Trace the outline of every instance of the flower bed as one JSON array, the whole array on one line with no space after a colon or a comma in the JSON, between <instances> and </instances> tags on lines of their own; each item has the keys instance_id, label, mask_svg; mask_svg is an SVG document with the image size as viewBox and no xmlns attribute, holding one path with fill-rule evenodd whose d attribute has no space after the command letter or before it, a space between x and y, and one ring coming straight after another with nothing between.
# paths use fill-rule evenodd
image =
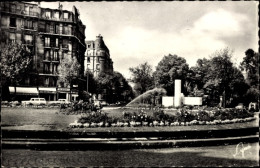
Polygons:
<instances>
[{"instance_id":1,"label":"flower bed","mask_svg":"<svg viewBox=\"0 0 260 168\"><path fill-rule=\"evenodd\" d=\"M136 127L143 126L148 127L159 126L157 127L164 126L179 126L202 125L207 125L228 124L235 123L246 122L254 120L253 114L244 109L217 109L205 110L203 109L193 110L182 108L183 109L178 109L177 113L173 115L167 114L161 109L158 109L148 114L148 113L141 109L137 112L122 112L122 117L112 117L101 111L88 113L83 116L79 119L69 125L71 128L102 127Z\"/></svg>"}]
</instances>

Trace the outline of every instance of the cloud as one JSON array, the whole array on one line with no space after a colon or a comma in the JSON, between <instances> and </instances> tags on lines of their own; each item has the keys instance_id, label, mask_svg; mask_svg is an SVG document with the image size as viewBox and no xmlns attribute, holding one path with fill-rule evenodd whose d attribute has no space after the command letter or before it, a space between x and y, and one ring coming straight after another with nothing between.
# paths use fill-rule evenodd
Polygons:
<instances>
[{"instance_id":1,"label":"cloud","mask_svg":"<svg viewBox=\"0 0 260 168\"><path fill-rule=\"evenodd\" d=\"M227 47L233 49L237 46L232 46L232 42L237 41L241 34L244 34L243 25L246 21L246 17L241 14L234 13L221 9L219 9L205 14L201 17L194 21L193 25L189 27L184 27L178 31L171 31L163 32L159 29L152 29L152 30L140 27L130 26L124 28L121 32L117 32L114 38L106 42L109 46L111 52L111 56L114 62L114 68L129 77L128 67L134 67L146 61L155 68L155 67L164 56L169 54L169 53L178 55L185 58L190 66L195 66L197 59L205 57L206 58L217 50ZM231 39L225 42L224 38ZM238 60L242 60L243 54L242 57Z\"/></svg>"},{"instance_id":2,"label":"cloud","mask_svg":"<svg viewBox=\"0 0 260 168\"><path fill-rule=\"evenodd\" d=\"M109 48L111 57L114 63L114 70L121 72L126 78L130 77L129 67L135 67L146 61L153 66L155 71L155 67L164 56L172 53L185 58L190 66L194 66L199 58L207 57L217 50L228 47L234 50L234 56L237 63L241 62L245 52L249 47L255 50L258 48L257 39L257 2L235 2L227 1L225 2L133 2L129 3L125 2L115 2L111 3L103 2L98 3L96 2L76 2L72 3L68 2L61 2L67 10L71 10L72 4L79 8L81 15L80 17L86 26L86 40L94 40L98 34L102 35L106 44ZM53 6L48 3L45 5Z\"/></svg>"}]
</instances>

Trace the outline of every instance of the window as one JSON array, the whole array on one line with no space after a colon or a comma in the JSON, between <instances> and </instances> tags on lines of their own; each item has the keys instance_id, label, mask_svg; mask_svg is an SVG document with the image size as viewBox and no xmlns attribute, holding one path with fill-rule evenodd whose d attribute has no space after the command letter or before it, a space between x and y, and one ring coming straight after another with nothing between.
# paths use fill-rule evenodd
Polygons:
<instances>
[{"instance_id":1,"label":"window","mask_svg":"<svg viewBox=\"0 0 260 168\"><path fill-rule=\"evenodd\" d=\"M15 33L11 33L10 32L9 37L11 43L15 43L16 39L15 41Z\"/></svg>"},{"instance_id":2,"label":"window","mask_svg":"<svg viewBox=\"0 0 260 168\"><path fill-rule=\"evenodd\" d=\"M45 73L49 73L49 64L44 64L44 69Z\"/></svg>"},{"instance_id":3,"label":"window","mask_svg":"<svg viewBox=\"0 0 260 168\"><path fill-rule=\"evenodd\" d=\"M16 41L19 43L21 43L21 33L16 33Z\"/></svg>"},{"instance_id":4,"label":"window","mask_svg":"<svg viewBox=\"0 0 260 168\"><path fill-rule=\"evenodd\" d=\"M50 27L50 33L54 33L54 25L51 24Z\"/></svg>"},{"instance_id":5,"label":"window","mask_svg":"<svg viewBox=\"0 0 260 168\"><path fill-rule=\"evenodd\" d=\"M64 14L64 19L68 19L68 13L66 11Z\"/></svg>"},{"instance_id":6,"label":"window","mask_svg":"<svg viewBox=\"0 0 260 168\"><path fill-rule=\"evenodd\" d=\"M54 54L54 61L58 61L58 52L56 51L55 50L53 56Z\"/></svg>"},{"instance_id":7,"label":"window","mask_svg":"<svg viewBox=\"0 0 260 168\"><path fill-rule=\"evenodd\" d=\"M46 26L46 32L49 33L50 33L50 24L47 23Z\"/></svg>"},{"instance_id":8,"label":"window","mask_svg":"<svg viewBox=\"0 0 260 168\"><path fill-rule=\"evenodd\" d=\"M25 38L25 43L27 44L31 44L32 46L32 39L33 39L32 35L25 35L24 40Z\"/></svg>"},{"instance_id":9,"label":"window","mask_svg":"<svg viewBox=\"0 0 260 168\"><path fill-rule=\"evenodd\" d=\"M96 64L96 69L99 70L100 70L100 64Z\"/></svg>"},{"instance_id":10,"label":"window","mask_svg":"<svg viewBox=\"0 0 260 168\"><path fill-rule=\"evenodd\" d=\"M55 47L59 47L59 42L58 38L56 38Z\"/></svg>"},{"instance_id":11,"label":"window","mask_svg":"<svg viewBox=\"0 0 260 168\"><path fill-rule=\"evenodd\" d=\"M40 33L41 32L45 32L45 22L39 22L39 27L38 25L39 28Z\"/></svg>"},{"instance_id":12,"label":"window","mask_svg":"<svg viewBox=\"0 0 260 168\"><path fill-rule=\"evenodd\" d=\"M64 34L68 35L66 34L68 34L67 27L68 26L64 26L63 33Z\"/></svg>"},{"instance_id":13,"label":"window","mask_svg":"<svg viewBox=\"0 0 260 168\"><path fill-rule=\"evenodd\" d=\"M34 16L33 7L29 7L29 15Z\"/></svg>"},{"instance_id":14,"label":"window","mask_svg":"<svg viewBox=\"0 0 260 168\"><path fill-rule=\"evenodd\" d=\"M90 60L90 57L87 57L87 61L89 64Z\"/></svg>"},{"instance_id":15,"label":"window","mask_svg":"<svg viewBox=\"0 0 260 168\"><path fill-rule=\"evenodd\" d=\"M19 4L16 9L17 13L19 13L20 15L21 11L21 6Z\"/></svg>"},{"instance_id":16,"label":"window","mask_svg":"<svg viewBox=\"0 0 260 168\"><path fill-rule=\"evenodd\" d=\"M50 37L45 37L45 47L50 47Z\"/></svg>"},{"instance_id":17,"label":"window","mask_svg":"<svg viewBox=\"0 0 260 168\"><path fill-rule=\"evenodd\" d=\"M16 12L16 5L15 4L11 4L11 12L14 13Z\"/></svg>"},{"instance_id":18,"label":"window","mask_svg":"<svg viewBox=\"0 0 260 168\"><path fill-rule=\"evenodd\" d=\"M57 19L59 19L59 12L57 10L54 14L54 18Z\"/></svg>"},{"instance_id":19,"label":"window","mask_svg":"<svg viewBox=\"0 0 260 168\"><path fill-rule=\"evenodd\" d=\"M50 11L46 11L45 15L47 19L48 18L51 18L51 12Z\"/></svg>"},{"instance_id":20,"label":"window","mask_svg":"<svg viewBox=\"0 0 260 168\"><path fill-rule=\"evenodd\" d=\"M16 18L10 18L10 27L16 27Z\"/></svg>"},{"instance_id":21,"label":"window","mask_svg":"<svg viewBox=\"0 0 260 168\"><path fill-rule=\"evenodd\" d=\"M67 57L67 52L63 52L62 59Z\"/></svg>"},{"instance_id":22,"label":"window","mask_svg":"<svg viewBox=\"0 0 260 168\"><path fill-rule=\"evenodd\" d=\"M45 52L45 60L50 60L50 51L48 50L46 51Z\"/></svg>"},{"instance_id":23,"label":"window","mask_svg":"<svg viewBox=\"0 0 260 168\"><path fill-rule=\"evenodd\" d=\"M24 14L29 14L29 6L25 6L25 9Z\"/></svg>"},{"instance_id":24,"label":"window","mask_svg":"<svg viewBox=\"0 0 260 168\"><path fill-rule=\"evenodd\" d=\"M59 30L59 34L62 34L63 30L63 25L60 25Z\"/></svg>"},{"instance_id":25,"label":"window","mask_svg":"<svg viewBox=\"0 0 260 168\"><path fill-rule=\"evenodd\" d=\"M24 24L24 28L27 29L33 29L33 22L29 20L25 20Z\"/></svg>"},{"instance_id":26,"label":"window","mask_svg":"<svg viewBox=\"0 0 260 168\"><path fill-rule=\"evenodd\" d=\"M88 43L87 48L90 48L91 46L91 44L89 44Z\"/></svg>"},{"instance_id":27,"label":"window","mask_svg":"<svg viewBox=\"0 0 260 168\"><path fill-rule=\"evenodd\" d=\"M63 39L62 48L68 48L68 40L67 39Z\"/></svg>"},{"instance_id":28,"label":"window","mask_svg":"<svg viewBox=\"0 0 260 168\"><path fill-rule=\"evenodd\" d=\"M49 86L49 78L47 78L49 77L45 78L45 86Z\"/></svg>"},{"instance_id":29,"label":"window","mask_svg":"<svg viewBox=\"0 0 260 168\"><path fill-rule=\"evenodd\" d=\"M68 50L71 51L72 51L72 46L70 42L68 45Z\"/></svg>"}]
</instances>

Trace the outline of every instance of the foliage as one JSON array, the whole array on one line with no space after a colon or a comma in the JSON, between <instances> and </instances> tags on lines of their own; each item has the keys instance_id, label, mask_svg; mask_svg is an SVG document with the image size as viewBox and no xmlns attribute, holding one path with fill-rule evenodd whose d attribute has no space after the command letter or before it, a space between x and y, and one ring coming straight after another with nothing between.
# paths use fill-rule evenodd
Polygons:
<instances>
[{"instance_id":1,"label":"foliage","mask_svg":"<svg viewBox=\"0 0 260 168\"><path fill-rule=\"evenodd\" d=\"M97 82L94 77L93 73L89 71L86 71L84 75L84 79L86 83L84 84L83 89L84 90L88 91L90 93L96 93L96 90Z\"/></svg>"},{"instance_id":2,"label":"foliage","mask_svg":"<svg viewBox=\"0 0 260 168\"><path fill-rule=\"evenodd\" d=\"M61 104L60 108L60 112L63 113L64 113L68 115L73 114L85 114L89 113L93 111L99 111L103 108L102 107L101 105L98 105L93 102L92 102L77 101L72 103L68 106L67 106L63 104Z\"/></svg>"},{"instance_id":3,"label":"foliage","mask_svg":"<svg viewBox=\"0 0 260 168\"><path fill-rule=\"evenodd\" d=\"M0 66L1 70L1 83L3 87L4 91L3 92L5 93L7 89L12 83L15 87L17 83L23 79L24 74L26 74L31 67L32 54L28 48L25 45L16 43L10 43L1 48L0 56L1 58ZM3 94L3 96L7 96L6 94ZM16 93L16 87L15 88L15 95ZM5 98L8 99L7 97Z\"/></svg>"},{"instance_id":4,"label":"foliage","mask_svg":"<svg viewBox=\"0 0 260 168\"><path fill-rule=\"evenodd\" d=\"M162 88L154 88L154 89L146 91L146 92L140 95L133 100L128 104L126 105L129 106L139 106L139 105L144 103L147 104L151 104L155 105L156 103L155 104L156 99L161 99L161 97L166 95L166 90Z\"/></svg>"},{"instance_id":5,"label":"foliage","mask_svg":"<svg viewBox=\"0 0 260 168\"><path fill-rule=\"evenodd\" d=\"M152 88L153 86L152 68L153 67L146 62L143 64L138 65L140 66L134 67L129 68L129 69L132 74L133 78L132 77L131 82L135 83L134 89L137 93L137 95L139 95Z\"/></svg>"},{"instance_id":6,"label":"foliage","mask_svg":"<svg viewBox=\"0 0 260 168\"><path fill-rule=\"evenodd\" d=\"M241 70L245 70L247 73L247 77L246 79L249 85L255 87L255 88L259 88L259 70L260 66L259 61L259 53L257 53L253 50L252 49L248 49L245 53L246 56L244 57L242 63L241 61L240 68Z\"/></svg>"},{"instance_id":7,"label":"foliage","mask_svg":"<svg viewBox=\"0 0 260 168\"><path fill-rule=\"evenodd\" d=\"M124 102L128 102L133 96L133 92L131 87L121 73L118 72L108 73L101 72L95 80L96 80L97 88L97 93L100 93L104 95L105 99L108 103L114 103L118 101Z\"/></svg>"},{"instance_id":8,"label":"foliage","mask_svg":"<svg viewBox=\"0 0 260 168\"><path fill-rule=\"evenodd\" d=\"M83 116L77 121L80 123L96 123L105 122L103 123L108 122L112 122L112 118L107 116L107 114L102 112L91 112L93 113L88 113L84 116Z\"/></svg>"},{"instance_id":9,"label":"foliage","mask_svg":"<svg viewBox=\"0 0 260 168\"><path fill-rule=\"evenodd\" d=\"M167 95L173 95L174 91L174 80L177 79L181 79L183 83L185 82L187 74L189 70L188 64L187 64L185 59L176 55L173 55L169 54L168 56L164 56L164 57L158 64L156 68L156 70L153 74L154 79L155 81L155 85L158 87L162 87L167 90Z\"/></svg>"},{"instance_id":10,"label":"foliage","mask_svg":"<svg viewBox=\"0 0 260 168\"><path fill-rule=\"evenodd\" d=\"M78 122L83 123L89 123L93 122L98 123L102 122L114 126L123 126L123 123L125 123L125 126L159 126L180 125L203 124L207 124L230 123L248 121L253 120L254 114L249 112L245 109L211 109L210 111L201 109L197 112L184 108L180 108L177 113L173 114L167 114L164 110L160 109L152 109L148 111L141 109L133 111L123 111L122 116L112 117L108 117L106 113L100 112L96 112L88 113L80 118Z\"/></svg>"},{"instance_id":11,"label":"foliage","mask_svg":"<svg viewBox=\"0 0 260 168\"><path fill-rule=\"evenodd\" d=\"M31 61L31 54L29 50L24 45L16 43L12 43L5 46L5 47L1 49L1 61L0 65L1 69L1 74L7 78L14 80L18 80L22 73L25 73Z\"/></svg>"},{"instance_id":12,"label":"foliage","mask_svg":"<svg viewBox=\"0 0 260 168\"><path fill-rule=\"evenodd\" d=\"M72 80L78 77L80 69L80 64L78 62L76 57L70 58L72 57L66 57L62 59L58 67L58 71L59 77L58 82L61 86L66 87L70 86L71 88L72 86Z\"/></svg>"},{"instance_id":13,"label":"foliage","mask_svg":"<svg viewBox=\"0 0 260 168\"><path fill-rule=\"evenodd\" d=\"M204 94L208 95L208 105L215 104L219 102L219 97L223 95L223 104L225 107L227 100L231 106L231 97L233 101L233 107L235 102L241 101L243 96L246 92L247 88L244 78L240 70L234 66L231 60L232 56L232 51L228 48L224 48L224 49L217 51L211 55L211 59L199 59L196 66L191 68L191 71L196 75L192 78L193 86L196 86L193 90L193 93L196 89L195 88L200 89L203 88Z\"/></svg>"},{"instance_id":14,"label":"foliage","mask_svg":"<svg viewBox=\"0 0 260 168\"><path fill-rule=\"evenodd\" d=\"M248 89L245 95L245 99L244 101L247 106L250 102L257 102L259 101L260 91L256 88L252 87Z\"/></svg>"}]
</instances>

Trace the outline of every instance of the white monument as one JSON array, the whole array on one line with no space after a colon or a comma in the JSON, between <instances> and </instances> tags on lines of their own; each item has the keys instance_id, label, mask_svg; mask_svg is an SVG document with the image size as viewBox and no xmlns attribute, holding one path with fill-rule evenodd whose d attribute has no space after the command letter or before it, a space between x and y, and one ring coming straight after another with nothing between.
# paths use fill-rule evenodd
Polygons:
<instances>
[{"instance_id":1,"label":"white monument","mask_svg":"<svg viewBox=\"0 0 260 168\"><path fill-rule=\"evenodd\" d=\"M166 107L174 106L175 107L179 107L183 104L182 103L185 105L199 106L202 105L202 97L184 97L182 92L181 94L181 80L177 79L176 81L175 79L175 88L174 92L175 96L174 97L170 96L163 96L162 99L162 105Z\"/></svg>"},{"instance_id":2,"label":"white monument","mask_svg":"<svg viewBox=\"0 0 260 168\"><path fill-rule=\"evenodd\" d=\"M181 96L182 98L181 91L181 80L177 79L176 81L175 79L175 90L174 95L175 93L174 98L174 106L177 107L181 106Z\"/></svg>"}]
</instances>

